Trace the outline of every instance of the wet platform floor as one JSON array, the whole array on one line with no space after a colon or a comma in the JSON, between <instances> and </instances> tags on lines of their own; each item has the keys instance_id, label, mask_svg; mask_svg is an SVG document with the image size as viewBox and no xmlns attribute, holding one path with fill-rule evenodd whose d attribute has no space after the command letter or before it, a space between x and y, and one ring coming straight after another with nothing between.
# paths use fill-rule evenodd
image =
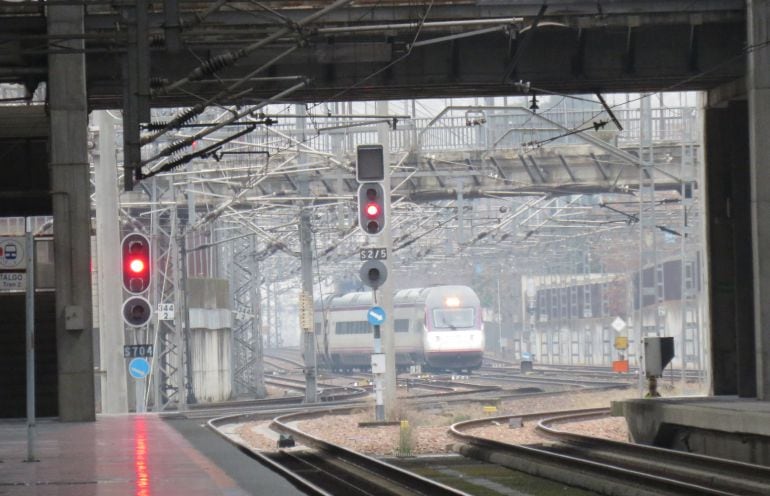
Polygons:
<instances>
[{"instance_id":1,"label":"wet platform floor","mask_svg":"<svg viewBox=\"0 0 770 496\"><path fill-rule=\"evenodd\" d=\"M0 496L50 495L73 496L105 495L168 496L182 495L189 496L219 495L238 496L251 494L282 495L302 494L284 479L241 452L206 427L203 422L181 419L166 420L155 414L99 416L95 422L64 423L54 419L41 419L36 426L35 457L38 461L28 462L27 426L24 421L0 421Z\"/></svg>"}]
</instances>

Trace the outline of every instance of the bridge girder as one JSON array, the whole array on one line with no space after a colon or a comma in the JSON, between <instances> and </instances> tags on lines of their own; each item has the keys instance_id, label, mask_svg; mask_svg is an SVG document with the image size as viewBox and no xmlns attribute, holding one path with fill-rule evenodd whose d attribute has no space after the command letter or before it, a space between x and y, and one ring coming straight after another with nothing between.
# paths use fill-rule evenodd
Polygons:
<instances>
[{"instance_id":1,"label":"bridge girder","mask_svg":"<svg viewBox=\"0 0 770 496\"><path fill-rule=\"evenodd\" d=\"M542 17L537 17L541 2L435 2L427 12L418 6L405 6L391 2L355 3L330 12L316 21L300 27L298 22L329 2L267 2L283 17L282 21L251 4L238 4L240 11L224 8L202 17L208 3L180 2L181 20L173 31L164 11L149 9L146 33L152 44L144 63L149 65L153 86L151 104L156 107L191 105L220 94L225 87L266 65L263 75L216 99L217 103L251 103L270 97L292 84L281 78L302 77L310 84L282 98L286 101L363 100L453 96L522 94L518 81L529 83L532 90L568 93L705 89L737 79L744 74L745 18L743 2L612 2L599 8L596 2L571 1L551 2ZM134 49L127 39L129 4L112 9L100 4L88 7L85 28L89 105L93 108L122 108L125 54ZM30 88L47 79L47 54L56 47L56 39L46 36L44 14L31 6L0 7L0 30L6 43L0 44L0 81L24 83ZM233 63L220 63L219 56L235 53L275 34L275 41L239 55ZM202 77L169 90L158 86L176 81L202 67ZM290 48L296 49L267 68L268 61ZM181 40L178 51L168 47L171 35ZM276 33L289 26L284 36Z\"/></svg>"}]
</instances>

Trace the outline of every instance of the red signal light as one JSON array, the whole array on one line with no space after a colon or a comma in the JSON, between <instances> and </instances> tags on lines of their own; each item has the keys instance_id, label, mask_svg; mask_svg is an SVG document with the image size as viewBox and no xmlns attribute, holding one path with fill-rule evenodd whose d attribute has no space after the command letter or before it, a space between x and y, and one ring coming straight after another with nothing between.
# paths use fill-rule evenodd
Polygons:
<instances>
[{"instance_id":1,"label":"red signal light","mask_svg":"<svg viewBox=\"0 0 770 496\"><path fill-rule=\"evenodd\" d=\"M152 262L151 257L150 243L148 238L142 234L138 233L132 233L125 236L122 242L122 261L123 283L124 289L130 293L135 294L141 294L149 288L151 281L151 266Z\"/></svg>"},{"instance_id":2,"label":"red signal light","mask_svg":"<svg viewBox=\"0 0 770 496\"><path fill-rule=\"evenodd\" d=\"M361 184L358 191L358 217L360 229L369 235L376 235L381 233L384 229L386 220L385 195L382 186L378 183L371 182Z\"/></svg>"},{"instance_id":3,"label":"red signal light","mask_svg":"<svg viewBox=\"0 0 770 496\"><path fill-rule=\"evenodd\" d=\"M365 211L367 216L371 218L375 218L379 216L380 214L380 208L378 204L373 202L366 204L366 208Z\"/></svg>"},{"instance_id":4,"label":"red signal light","mask_svg":"<svg viewBox=\"0 0 770 496\"><path fill-rule=\"evenodd\" d=\"M144 261L140 259L132 259L129 264L129 267L132 272L138 274L144 271L146 266Z\"/></svg>"}]
</instances>

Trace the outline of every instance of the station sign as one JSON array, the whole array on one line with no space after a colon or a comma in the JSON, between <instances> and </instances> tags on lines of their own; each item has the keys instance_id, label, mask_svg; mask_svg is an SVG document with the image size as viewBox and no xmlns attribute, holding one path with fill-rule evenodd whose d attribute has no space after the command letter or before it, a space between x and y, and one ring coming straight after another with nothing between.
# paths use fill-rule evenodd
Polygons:
<instances>
[{"instance_id":1,"label":"station sign","mask_svg":"<svg viewBox=\"0 0 770 496\"><path fill-rule=\"evenodd\" d=\"M25 237L0 237L0 270L4 271L11 270L26 270Z\"/></svg>"},{"instance_id":2,"label":"station sign","mask_svg":"<svg viewBox=\"0 0 770 496\"><path fill-rule=\"evenodd\" d=\"M0 274L0 292L9 291L22 291L27 289L27 280L26 273L22 272L16 272L2 271Z\"/></svg>"}]
</instances>

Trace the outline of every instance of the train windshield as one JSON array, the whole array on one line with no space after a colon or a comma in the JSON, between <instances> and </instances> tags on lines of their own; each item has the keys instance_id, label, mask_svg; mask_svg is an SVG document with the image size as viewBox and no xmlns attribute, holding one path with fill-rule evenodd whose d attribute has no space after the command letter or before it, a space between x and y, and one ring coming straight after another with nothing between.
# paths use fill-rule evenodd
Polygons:
<instances>
[{"instance_id":1,"label":"train windshield","mask_svg":"<svg viewBox=\"0 0 770 496\"><path fill-rule=\"evenodd\" d=\"M469 328L474 327L475 318L474 317L474 310L471 306L464 308L437 308L433 310L433 320L434 328L439 329L449 329L454 330L464 328Z\"/></svg>"}]
</instances>

